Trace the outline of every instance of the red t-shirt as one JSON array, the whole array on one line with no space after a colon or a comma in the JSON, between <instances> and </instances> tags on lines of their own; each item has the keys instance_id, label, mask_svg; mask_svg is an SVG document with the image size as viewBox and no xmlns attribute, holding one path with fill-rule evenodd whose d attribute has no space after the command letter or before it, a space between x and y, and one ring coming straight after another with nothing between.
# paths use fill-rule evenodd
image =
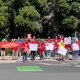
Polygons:
<instances>
[{"instance_id":1,"label":"red t-shirt","mask_svg":"<svg viewBox=\"0 0 80 80\"><path fill-rule=\"evenodd\" d=\"M46 46L45 42L42 41L41 44L45 52L45 46Z\"/></svg>"},{"instance_id":2,"label":"red t-shirt","mask_svg":"<svg viewBox=\"0 0 80 80\"><path fill-rule=\"evenodd\" d=\"M47 39L46 42L52 42L52 40L51 39Z\"/></svg>"},{"instance_id":3,"label":"red t-shirt","mask_svg":"<svg viewBox=\"0 0 80 80\"><path fill-rule=\"evenodd\" d=\"M59 41L58 38L54 38L54 41L57 45Z\"/></svg>"},{"instance_id":4,"label":"red t-shirt","mask_svg":"<svg viewBox=\"0 0 80 80\"><path fill-rule=\"evenodd\" d=\"M67 44L65 44L65 48L68 49L69 45Z\"/></svg>"},{"instance_id":5,"label":"red t-shirt","mask_svg":"<svg viewBox=\"0 0 80 80\"><path fill-rule=\"evenodd\" d=\"M39 53L43 53L44 51L44 47L43 43L39 43L38 45L38 49Z\"/></svg>"},{"instance_id":6,"label":"red t-shirt","mask_svg":"<svg viewBox=\"0 0 80 80\"><path fill-rule=\"evenodd\" d=\"M54 44L53 50L54 50L58 49L59 45L58 44Z\"/></svg>"},{"instance_id":7,"label":"red t-shirt","mask_svg":"<svg viewBox=\"0 0 80 80\"><path fill-rule=\"evenodd\" d=\"M18 48L20 47L16 46L11 49L16 51L17 49L18 51Z\"/></svg>"},{"instance_id":8,"label":"red t-shirt","mask_svg":"<svg viewBox=\"0 0 80 80\"><path fill-rule=\"evenodd\" d=\"M27 52L29 48L28 43L23 42L22 45L22 52Z\"/></svg>"},{"instance_id":9,"label":"red t-shirt","mask_svg":"<svg viewBox=\"0 0 80 80\"><path fill-rule=\"evenodd\" d=\"M80 42L75 42L78 43L79 47L80 50Z\"/></svg>"},{"instance_id":10,"label":"red t-shirt","mask_svg":"<svg viewBox=\"0 0 80 80\"><path fill-rule=\"evenodd\" d=\"M37 43L37 40L36 39L32 39L35 41L32 42Z\"/></svg>"},{"instance_id":11,"label":"red t-shirt","mask_svg":"<svg viewBox=\"0 0 80 80\"><path fill-rule=\"evenodd\" d=\"M61 36L59 39L59 41L65 42L64 41L64 40Z\"/></svg>"}]
</instances>

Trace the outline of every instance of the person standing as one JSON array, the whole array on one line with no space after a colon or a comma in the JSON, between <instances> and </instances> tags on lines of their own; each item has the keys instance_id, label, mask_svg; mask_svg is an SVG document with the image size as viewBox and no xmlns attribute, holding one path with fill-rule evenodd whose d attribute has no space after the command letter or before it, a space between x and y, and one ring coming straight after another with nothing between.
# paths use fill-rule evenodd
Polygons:
<instances>
[{"instance_id":1,"label":"person standing","mask_svg":"<svg viewBox=\"0 0 80 80\"><path fill-rule=\"evenodd\" d=\"M24 42L22 42L22 50L23 62L28 61L27 59L28 53L27 55L29 47L28 43Z\"/></svg>"},{"instance_id":2,"label":"person standing","mask_svg":"<svg viewBox=\"0 0 80 80\"><path fill-rule=\"evenodd\" d=\"M61 41L63 44L64 40L63 35L62 37L60 34L59 41Z\"/></svg>"},{"instance_id":3,"label":"person standing","mask_svg":"<svg viewBox=\"0 0 80 80\"><path fill-rule=\"evenodd\" d=\"M58 52L57 54L58 48L58 44L59 40L57 36L56 35L53 41L55 43L56 49L55 47L55 52L57 55L58 58Z\"/></svg>"},{"instance_id":4,"label":"person standing","mask_svg":"<svg viewBox=\"0 0 80 80\"><path fill-rule=\"evenodd\" d=\"M41 43L44 51L43 52L43 56L45 59L45 48L46 44L45 43L43 38Z\"/></svg>"},{"instance_id":5,"label":"person standing","mask_svg":"<svg viewBox=\"0 0 80 80\"><path fill-rule=\"evenodd\" d=\"M76 57L76 55L79 51L80 47L78 43L75 41L72 43L72 59L75 60L79 57Z\"/></svg>"},{"instance_id":6,"label":"person standing","mask_svg":"<svg viewBox=\"0 0 80 80\"><path fill-rule=\"evenodd\" d=\"M31 51L31 59L32 61L36 59L35 58L36 51ZM33 40L32 38L30 44L36 44L38 43L34 42L34 38Z\"/></svg>"},{"instance_id":7,"label":"person standing","mask_svg":"<svg viewBox=\"0 0 80 80\"><path fill-rule=\"evenodd\" d=\"M17 37L19 38L15 41L20 43L20 46L17 51L17 57L19 57L20 59L21 54L22 42L20 39L20 37Z\"/></svg>"},{"instance_id":8,"label":"person standing","mask_svg":"<svg viewBox=\"0 0 80 80\"><path fill-rule=\"evenodd\" d=\"M5 60L5 48L1 48L1 60ZM7 42L7 40L5 39L3 39L2 42Z\"/></svg>"},{"instance_id":9,"label":"person standing","mask_svg":"<svg viewBox=\"0 0 80 80\"><path fill-rule=\"evenodd\" d=\"M38 45L38 51L40 56L40 60L43 59L44 61L44 51L45 43L44 45L42 41L40 41Z\"/></svg>"},{"instance_id":10,"label":"person standing","mask_svg":"<svg viewBox=\"0 0 80 80\"><path fill-rule=\"evenodd\" d=\"M12 58L13 60L17 59L17 54L18 46L16 46L12 48ZM16 42L16 39L14 39L10 42Z\"/></svg>"},{"instance_id":11,"label":"person standing","mask_svg":"<svg viewBox=\"0 0 80 80\"><path fill-rule=\"evenodd\" d=\"M52 43L51 42L53 41L49 38L51 37L49 35L47 40L46 38L46 42Z\"/></svg>"},{"instance_id":12,"label":"person standing","mask_svg":"<svg viewBox=\"0 0 80 80\"><path fill-rule=\"evenodd\" d=\"M33 35L33 39L36 44L37 42L35 35L34 37Z\"/></svg>"},{"instance_id":13,"label":"person standing","mask_svg":"<svg viewBox=\"0 0 80 80\"><path fill-rule=\"evenodd\" d=\"M33 39L34 43L37 43L36 36L33 36ZM35 53L35 57L37 57L37 50Z\"/></svg>"},{"instance_id":14,"label":"person standing","mask_svg":"<svg viewBox=\"0 0 80 80\"><path fill-rule=\"evenodd\" d=\"M77 38L76 40L77 45L78 43L79 49L80 51L80 42ZM76 59L78 59L79 54L79 50L76 54Z\"/></svg>"},{"instance_id":15,"label":"person standing","mask_svg":"<svg viewBox=\"0 0 80 80\"><path fill-rule=\"evenodd\" d=\"M65 47L64 40L63 36L60 35L59 39L59 43L60 43L59 47L63 47L64 48ZM62 55L62 61L64 59L63 55L59 54L59 59L60 59Z\"/></svg>"},{"instance_id":16,"label":"person standing","mask_svg":"<svg viewBox=\"0 0 80 80\"><path fill-rule=\"evenodd\" d=\"M54 44L58 44L59 40L57 36L56 35L53 41L56 43Z\"/></svg>"},{"instance_id":17,"label":"person standing","mask_svg":"<svg viewBox=\"0 0 80 80\"><path fill-rule=\"evenodd\" d=\"M51 53L51 50L46 50L46 55L47 59L50 59L51 54L50 56ZM46 43L51 43L52 41L50 38L50 36L48 36L48 40L47 38Z\"/></svg>"},{"instance_id":18,"label":"person standing","mask_svg":"<svg viewBox=\"0 0 80 80\"><path fill-rule=\"evenodd\" d=\"M53 41L53 45L52 56L55 57L58 49L59 45L54 42Z\"/></svg>"}]
</instances>

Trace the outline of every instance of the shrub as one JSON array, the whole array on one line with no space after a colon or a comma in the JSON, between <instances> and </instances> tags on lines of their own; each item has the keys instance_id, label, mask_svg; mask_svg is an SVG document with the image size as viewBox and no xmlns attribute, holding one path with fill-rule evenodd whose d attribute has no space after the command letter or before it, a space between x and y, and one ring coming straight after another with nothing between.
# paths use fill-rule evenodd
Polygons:
<instances>
[{"instance_id":1,"label":"shrub","mask_svg":"<svg viewBox=\"0 0 80 80\"><path fill-rule=\"evenodd\" d=\"M12 49L10 48L6 48L6 56L12 56Z\"/></svg>"}]
</instances>

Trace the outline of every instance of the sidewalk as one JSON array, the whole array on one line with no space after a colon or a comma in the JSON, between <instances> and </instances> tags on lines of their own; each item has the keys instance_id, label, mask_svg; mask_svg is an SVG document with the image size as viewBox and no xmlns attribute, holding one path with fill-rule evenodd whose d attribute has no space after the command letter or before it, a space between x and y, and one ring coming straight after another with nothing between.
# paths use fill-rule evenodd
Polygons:
<instances>
[{"instance_id":1,"label":"sidewalk","mask_svg":"<svg viewBox=\"0 0 80 80\"><path fill-rule=\"evenodd\" d=\"M0 63L11 63L22 62L22 56L16 60L12 60L12 56L6 56L6 60L1 60L1 56L0 59ZM46 59L45 57L44 61L60 61L56 59L60 59L57 57L53 58L51 57L50 59ZM71 61L73 60L68 60L72 58L72 55L69 55L69 59L65 59L64 61ZM35 61L40 61L38 62L43 61L38 59L40 59L39 56L35 58ZM32 61L30 59L32 58L28 57L28 61ZM79 57L77 61L80 61L80 57Z\"/></svg>"}]
</instances>

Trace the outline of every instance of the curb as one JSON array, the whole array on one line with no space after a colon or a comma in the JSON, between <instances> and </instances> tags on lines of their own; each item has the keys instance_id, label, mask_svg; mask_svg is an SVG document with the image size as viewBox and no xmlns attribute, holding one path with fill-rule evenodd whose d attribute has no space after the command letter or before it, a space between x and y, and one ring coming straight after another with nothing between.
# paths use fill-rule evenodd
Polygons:
<instances>
[{"instance_id":1,"label":"curb","mask_svg":"<svg viewBox=\"0 0 80 80\"><path fill-rule=\"evenodd\" d=\"M50 59L46 60L48 59L41 60L37 59L33 61L32 61L29 59L28 58L28 62L80 62L80 60L62 60ZM21 59L17 60L8 59L6 60L0 60L0 63L22 63L23 61ZM26 62L27 62L27 61L26 60Z\"/></svg>"},{"instance_id":2,"label":"curb","mask_svg":"<svg viewBox=\"0 0 80 80\"><path fill-rule=\"evenodd\" d=\"M8 60L7 61L3 60L1 61L0 62L1 63L16 63L16 61Z\"/></svg>"}]
</instances>

